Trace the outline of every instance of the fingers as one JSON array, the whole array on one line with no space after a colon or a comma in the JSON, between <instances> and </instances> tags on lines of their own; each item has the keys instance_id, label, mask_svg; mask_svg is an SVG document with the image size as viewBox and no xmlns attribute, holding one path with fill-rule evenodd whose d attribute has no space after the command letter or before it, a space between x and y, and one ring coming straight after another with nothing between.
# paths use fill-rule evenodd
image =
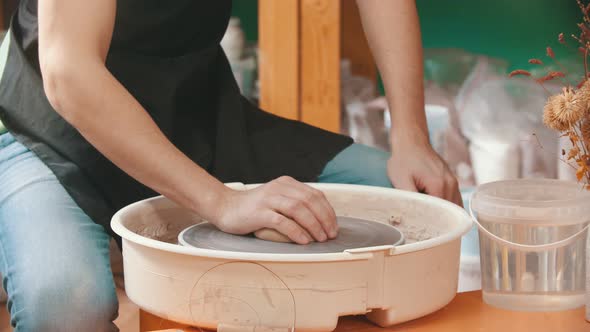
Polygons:
<instances>
[{"instance_id":1,"label":"fingers","mask_svg":"<svg viewBox=\"0 0 590 332\"><path fill-rule=\"evenodd\" d=\"M436 177L430 177L426 182L425 180L424 192L429 195L444 199L446 199L446 183L444 179L440 176Z\"/></svg>"},{"instance_id":2,"label":"fingers","mask_svg":"<svg viewBox=\"0 0 590 332\"><path fill-rule=\"evenodd\" d=\"M335 212L322 191L319 190L288 177L283 177L278 180L286 186L283 191L283 194L289 197L302 201L305 205L314 215L321 225L328 237L333 239L337 236L338 228Z\"/></svg>"},{"instance_id":3,"label":"fingers","mask_svg":"<svg viewBox=\"0 0 590 332\"><path fill-rule=\"evenodd\" d=\"M463 206L458 184L458 182L454 175L445 167L445 169L440 176L436 177L430 177L424 181L425 185L425 192L430 195L441 198L458 205Z\"/></svg>"},{"instance_id":4,"label":"fingers","mask_svg":"<svg viewBox=\"0 0 590 332\"><path fill-rule=\"evenodd\" d=\"M303 201L285 196L274 196L271 200L271 206L275 211L292 220L308 231L311 236L316 240L320 242L327 241L328 237L321 224L316 218L312 212L308 209Z\"/></svg>"},{"instance_id":5,"label":"fingers","mask_svg":"<svg viewBox=\"0 0 590 332\"><path fill-rule=\"evenodd\" d=\"M335 238L337 234L336 215L322 192L288 177L283 177L271 182L267 187L269 192L267 196L266 200L272 210L296 222L308 232L316 241L323 242L331 238Z\"/></svg>"},{"instance_id":6,"label":"fingers","mask_svg":"<svg viewBox=\"0 0 590 332\"><path fill-rule=\"evenodd\" d=\"M411 172L408 168L404 166L400 166L393 158L390 158L387 163L387 169L388 175L394 187L394 188L407 191L414 192L418 192L416 184Z\"/></svg>"},{"instance_id":7,"label":"fingers","mask_svg":"<svg viewBox=\"0 0 590 332\"><path fill-rule=\"evenodd\" d=\"M445 195L444 199L445 199L462 207L463 207L463 205L461 196L457 179L448 172L445 181Z\"/></svg>"},{"instance_id":8,"label":"fingers","mask_svg":"<svg viewBox=\"0 0 590 332\"><path fill-rule=\"evenodd\" d=\"M413 178L411 177L406 177L399 179L395 179L395 181L391 181L396 189L398 189L413 192L418 192L418 190Z\"/></svg>"},{"instance_id":9,"label":"fingers","mask_svg":"<svg viewBox=\"0 0 590 332\"><path fill-rule=\"evenodd\" d=\"M304 229L294 221L290 219L279 213L272 213L269 217L270 223L269 227L287 236L296 243L304 245L310 243L312 240Z\"/></svg>"}]
</instances>

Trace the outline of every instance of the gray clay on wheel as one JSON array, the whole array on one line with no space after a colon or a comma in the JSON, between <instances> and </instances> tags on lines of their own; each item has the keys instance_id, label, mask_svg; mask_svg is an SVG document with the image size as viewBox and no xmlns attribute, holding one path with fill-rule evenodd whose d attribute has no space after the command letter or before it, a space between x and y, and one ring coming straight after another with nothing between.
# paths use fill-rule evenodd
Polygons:
<instances>
[{"instance_id":1,"label":"gray clay on wheel","mask_svg":"<svg viewBox=\"0 0 590 332\"><path fill-rule=\"evenodd\" d=\"M394 227L388 224L348 217L337 217L340 231L337 238L324 242L312 242L306 245L300 245L291 242L287 243L262 240L253 235L235 235L222 232L210 223L203 223L189 227L178 236L180 244L203 249L240 252L284 254L303 254L336 253L342 252L348 249L363 248L387 245L401 245L404 240L402 233Z\"/></svg>"}]
</instances>

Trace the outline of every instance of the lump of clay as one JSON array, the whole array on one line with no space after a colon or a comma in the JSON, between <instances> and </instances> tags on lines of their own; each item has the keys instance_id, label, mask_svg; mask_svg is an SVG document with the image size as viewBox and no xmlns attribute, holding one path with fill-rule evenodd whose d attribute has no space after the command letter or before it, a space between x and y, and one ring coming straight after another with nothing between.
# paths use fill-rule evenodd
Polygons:
<instances>
[{"instance_id":1,"label":"lump of clay","mask_svg":"<svg viewBox=\"0 0 590 332\"><path fill-rule=\"evenodd\" d=\"M255 237L262 240L283 243L296 243L293 241L287 236L273 229L265 228L264 228L254 232ZM307 232L308 238L312 239L312 243L314 241L312 236L308 233Z\"/></svg>"},{"instance_id":2,"label":"lump of clay","mask_svg":"<svg viewBox=\"0 0 590 332\"><path fill-rule=\"evenodd\" d=\"M273 229L265 228L264 228L254 232L255 237L259 239L268 241L284 243L293 243L293 242L290 238L283 234Z\"/></svg>"}]
</instances>

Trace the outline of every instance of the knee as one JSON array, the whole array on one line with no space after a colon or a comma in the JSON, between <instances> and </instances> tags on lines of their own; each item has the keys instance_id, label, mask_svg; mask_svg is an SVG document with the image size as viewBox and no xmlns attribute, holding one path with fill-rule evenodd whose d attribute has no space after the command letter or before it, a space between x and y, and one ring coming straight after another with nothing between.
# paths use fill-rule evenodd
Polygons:
<instances>
[{"instance_id":1,"label":"knee","mask_svg":"<svg viewBox=\"0 0 590 332\"><path fill-rule=\"evenodd\" d=\"M393 188L391 181L388 176L386 170L382 169L379 169L374 172L365 174L360 177L358 184L381 187L389 188Z\"/></svg>"},{"instance_id":2,"label":"knee","mask_svg":"<svg viewBox=\"0 0 590 332\"><path fill-rule=\"evenodd\" d=\"M118 330L113 321L117 317L118 305L116 294L113 287L105 287L104 282L90 279L85 280L71 275L61 280L47 280L36 285L30 285L28 289L23 292L21 301L14 300L22 310L16 309L13 319L16 328L14 332L44 331L49 332L58 331L62 332L77 331L91 331L109 332Z\"/></svg>"},{"instance_id":3,"label":"knee","mask_svg":"<svg viewBox=\"0 0 590 332\"><path fill-rule=\"evenodd\" d=\"M388 176L387 165L387 161L391 155L387 152L359 144L354 144L343 151L328 163L324 171L320 177L320 182L327 182L357 184L364 185L386 187L393 187Z\"/></svg>"},{"instance_id":4,"label":"knee","mask_svg":"<svg viewBox=\"0 0 590 332\"><path fill-rule=\"evenodd\" d=\"M364 185L391 188L392 184L388 174L387 166L387 162L389 155L376 150L368 158L364 159L363 167L359 167L359 171L357 171L358 183Z\"/></svg>"}]
</instances>

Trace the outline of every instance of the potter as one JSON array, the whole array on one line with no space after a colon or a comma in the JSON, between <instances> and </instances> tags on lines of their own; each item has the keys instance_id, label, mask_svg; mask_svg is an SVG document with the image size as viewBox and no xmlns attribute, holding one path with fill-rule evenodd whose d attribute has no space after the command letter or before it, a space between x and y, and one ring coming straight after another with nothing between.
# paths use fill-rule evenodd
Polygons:
<instances>
[{"instance_id":1,"label":"potter","mask_svg":"<svg viewBox=\"0 0 590 332\"><path fill-rule=\"evenodd\" d=\"M109 263L108 242L114 234L108 222L116 211L134 202L160 194L226 232L243 236L264 228L274 229L300 245L337 238L336 213L322 192L304 182L352 183L420 191L461 204L456 179L430 145L424 111L422 49L415 1L357 1L366 36L382 76L391 113L391 151L386 152L353 143L350 138L266 113L242 97L220 43L230 19L231 0L210 1L178 0L165 3L154 0L21 0L0 51L0 119L6 129L0 137L0 240L3 246L0 268L8 289L14 331L84 331L89 325L98 331L116 331L117 301ZM232 190L222 183L236 182L265 184L247 191Z\"/></svg>"}]
</instances>

